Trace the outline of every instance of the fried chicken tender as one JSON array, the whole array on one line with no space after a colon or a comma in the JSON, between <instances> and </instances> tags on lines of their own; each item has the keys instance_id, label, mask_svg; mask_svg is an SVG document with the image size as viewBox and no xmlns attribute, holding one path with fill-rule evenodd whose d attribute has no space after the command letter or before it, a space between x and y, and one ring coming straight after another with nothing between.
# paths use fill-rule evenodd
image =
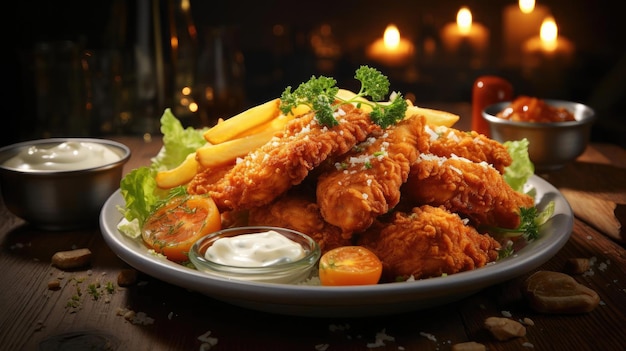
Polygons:
<instances>
[{"instance_id":1,"label":"fried chicken tender","mask_svg":"<svg viewBox=\"0 0 626 351\"><path fill-rule=\"evenodd\" d=\"M383 264L383 279L390 282L400 279L405 280L409 278L420 279L440 276L444 274L452 274L481 267L497 259L500 245L497 241L487 234L481 234L472 227L465 224L463 220L456 214L451 213L442 207L425 205L413 208L411 212L395 212L389 223L378 221L365 232L358 236L357 243L370 249L380 258Z\"/></svg>"},{"instance_id":2,"label":"fried chicken tender","mask_svg":"<svg viewBox=\"0 0 626 351\"><path fill-rule=\"evenodd\" d=\"M372 122L367 114L351 105L342 105L337 118L339 124L331 128L318 124L312 112L290 122L284 132L278 134L266 144L247 155L227 172L222 178L214 182L208 181L205 172L201 172L188 184L188 192L192 194L210 194L221 211L247 209L263 206L270 203L290 188L302 182L311 170L328 158L344 154L375 131L380 131L380 127Z\"/></svg>"},{"instance_id":3,"label":"fried chicken tender","mask_svg":"<svg viewBox=\"0 0 626 351\"><path fill-rule=\"evenodd\" d=\"M403 191L416 203L437 206L442 205L451 212L456 212L468 217L478 227L483 225L514 229L520 225L520 207L529 208L534 206L534 199L529 195L516 191L508 185L502 176L496 169L484 162L476 163L464 158L454 156L449 158L436 156L431 154L420 154L418 161L413 164L409 178Z\"/></svg>"},{"instance_id":4,"label":"fried chicken tender","mask_svg":"<svg viewBox=\"0 0 626 351\"><path fill-rule=\"evenodd\" d=\"M419 148L427 148L427 139L424 129L425 120L423 116L416 115L388 128L379 136L370 138L358 146L358 151L349 153L337 163L335 169L319 176L317 187L317 199L322 215L326 221L342 229L344 237L349 238L355 233L367 229L378 216L386 213L399 203L401 195L400 187L407 180L411 165L417 158Z\"/></svg>"},{"instance_id":5,"label":"fried chicken tender","mask_svg":"<svg viewBox=\"0 0 626 351\"><path fill-rule=\"evenodd\" d=\"M304 233L312 237L319 245L322 253L337 247L352 245L351 241L341 236L341 229L325 222L320 213L319 207L315 201L307 196L300 193L290 192L268 205L250 209L248 216L248 225L260 225L284 227Z\"/></svg>"},{"instance_id":6,"label":"fried chicken tender","mask_svg":"<svg viewBox=\"0 0 626 351\"><path fill-rule=\"evenodd\" d=\"M426 131L429 135L429 150L420 150L425 153L429 152L438 156L447 157L454 155L468 159L474 162L486 162L490 164L501 173L512 163L512 159L505 146L498 142L474 131L466 132L444 126L431 127L427 126Z\"/></svg>"}]
</instances>

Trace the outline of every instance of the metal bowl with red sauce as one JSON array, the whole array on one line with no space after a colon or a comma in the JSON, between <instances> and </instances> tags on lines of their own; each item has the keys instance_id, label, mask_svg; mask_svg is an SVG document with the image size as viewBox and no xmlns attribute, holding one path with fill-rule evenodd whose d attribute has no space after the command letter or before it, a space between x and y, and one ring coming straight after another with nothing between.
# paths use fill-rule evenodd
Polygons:
<instances>
[{"instance_id":1,"label":"metal bowl with red sauce","mask_svg":"<svg viewBox=\"0 0 626 351\"><path fill-rule=\"evenodd\" d=\"M492 139L502 142L527 139L529 143L528 148L529 156L535 167L536 172L540 173L559 169L572 162L584 152L589 140L592 124L596 117L594 110L588 106L580 103L570 101L549 99L535 99L534 102L521 100L500 102L489 106L484 109L482 115L489 125L490 135ZM509 112L509 118L502 118L497 115L504 112L511 107L511 112L516 111L520 112L517 116ZM559 111L566 111L573 116L573 119L555 115Z\"/></svg>"},{"instance_id":2,"label":"metal bowl with red sauce","mask_svg":"<svg viewBox=\"0 0 626 351\"><path fill-rule=\"evenodd\" d=\"M503 110L496 114L497 117L513 121L524 122L549 123L556 122L575 121L576 119L573 113L569 111L566 107L560 106L554 106L547 103L543 100L535 97L523 96L519 96Z\"/></svg>"}]
</instances>

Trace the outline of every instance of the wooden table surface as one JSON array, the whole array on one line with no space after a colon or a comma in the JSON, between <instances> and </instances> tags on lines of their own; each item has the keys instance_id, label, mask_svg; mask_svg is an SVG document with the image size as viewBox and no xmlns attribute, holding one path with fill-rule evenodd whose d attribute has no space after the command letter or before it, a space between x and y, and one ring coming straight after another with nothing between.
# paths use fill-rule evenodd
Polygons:
<instances>
[{"instance_id":1,"label":"wooden table surface","mask_svg":"<svg viewBox=\"0 0 626 351\"><path fill-rule=\"evenodd\" d=\"M551 315L534 312L520 295L520 284L532 272L486 289L465 299L442 306L399 315L359 318L314 318L276 315L236 307L164 282L155 277L140 273L136 284L126 287L117 286L118 273L129 266L114 254L105 243L96 223L93 229L68 232L46 232L35 229L8 212L4 204L0 206L0 350L344 350L451 350L454 344L469 341L481 342L490 350L623 350L626 340L626 252L620 227L610 229L611 223L618 223L626 205L626 150L614 145L592 144L577 162L544 177L565 193L576 213L572 236L566 244L552 259L535 270L562 271L569 258L591 258L595 263L585 274L573 275L577 281L596 291L601 299L601 304L590 313L574 315ZM514 320L531 319L535 325L527 325L527 336L499 342L482 327L486 317L510 314ZM64 272L50 265L54 252L87 247L93 252L91 267L71 272ZM161 146L159 139L147 142L134 137L116 137L132 149L132 156L124 171L148 164ZM123 316L128 310L144 317L131 322ZM61 279L60 290L49 290L48 281ZM97 300L89 290L95 287L103 294Z\"/></svg>"}]
</instances>

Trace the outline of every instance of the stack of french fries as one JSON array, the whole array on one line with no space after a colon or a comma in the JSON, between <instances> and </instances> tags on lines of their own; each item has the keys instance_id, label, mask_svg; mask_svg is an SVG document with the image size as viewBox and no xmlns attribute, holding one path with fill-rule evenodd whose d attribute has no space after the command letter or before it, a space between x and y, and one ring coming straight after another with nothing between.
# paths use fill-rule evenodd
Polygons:
<instances>
[{"instance_id":1,"label":"stack of french fries","mask_svg":"<svg viewBox=\"0 0 626 351\"><path fill-rule=\"evenodd\" d=\"M235 162L237 158L243 157L252 151L269 142L276 133L283 130L288 122L301 115L310 112L310 108L302 104L286 115L279 110L281 100L277 98L244 111L228 119L221 121L206 131L203 135L207 143L188 156L177 168L157 172L156 183L159 188L167 189L186 184L191 181L200 170L220 167ZM428 124L434 126L445 126L450 127L458 121L459 116L448 112L417 107L408 99L408 107L404 117L409 117L416 114L424 115ZM338 99L349 100L357 95L353 92L345 89L340 89L337 95ZM360 107L366 112L371 112L371 106L364 104Z\"/></svg>"}]
</instances>

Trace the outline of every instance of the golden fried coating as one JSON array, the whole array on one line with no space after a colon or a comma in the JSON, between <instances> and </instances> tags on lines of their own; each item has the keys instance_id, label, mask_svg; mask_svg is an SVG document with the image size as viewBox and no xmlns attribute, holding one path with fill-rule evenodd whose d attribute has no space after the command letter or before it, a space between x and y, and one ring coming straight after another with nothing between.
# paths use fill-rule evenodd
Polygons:
<instances>
[{"instance_id":1,"label":"golden fried coating","mask_svg":"<svg viewBox=\"0 0 626 351\"><path fill-rule=\"evenodd\" d=\"M450 211L459 213L470 218L475 226L485 225L506 228L517 228L520 223L520 207L530 208L534 206L534 199L529 195L516 191L509 186L499 172L486 162L476 163L464 158L454 156L449 158L436 156L431 154L420 154L418 161L413 164L410 175L403 192L418 204L442 205Z\"/></svg>"},{"instance_id":2,"label":"golden fried coating","mask_svg":"<svg viewBox=\"0 0 626 351\"><path fill-rule=\"evenodd\" d=\"M413 208L410 213L396 212L389 223L377 222L365 232L357 236L357 243L370 249L383 261L383 277L387 281L405 280L412 277L418 279L441 276L443 274L452 274L481 267L497 258L500 244L487 234L481 234L472 227L468 225L456 214L451 213L444 208L426 205Z\"/></svg>"},{"instance_id":3,"label":"golden fried coating","mask_svg":"<svg viewBox=\"0 0 626 351\"><path fill-rule=\"evenodd\" d=\"M343 229L343 237L350 238L353 234L367 229L378 216L384 214L397 205L400 200L400 187L407 180L411 164L417 159L418 149L427 147L424 125L425 119L421 116L416 115L401 121L395 125L388 128L380 135L360 144L357 151L349 153L337 163L335 168L328 172L321 174L318 179L316 195L322 215L326 221Z\"/></svg>"},{"instance_id":4,"label":"golden fried coating","mask_svg":"<svg viewBox=\"0 0 626 351\"><path fill-rule=\"evenodd\" d=\"M323 253L331 249L342 246L347 246L353 244L350 240L341 236L341 229L325 222L320 213L319 207L315 202L307 196L293 192L289 192L269 205L249 209L248 225L259 225L283 227L302 232L312 237L318 244Z\"/></svg>"},{"instance_id":5,"label":"golden fried coating","mask_svg":"<svg viewBox=\"0 0 626 351\"><path fill-rule=\"evenodd\" d=\"M214 182L207 182L201 171L189 184L188 192L192 194L210 194L221 211L230 210L248 209L268 204L293 186L302 182L312 170L329 157L337 156L345 153L375 131L380 131L380 127L370 121L369 115L349 104L342 106L341 112L337 117L339 124L331 128L318 124L312 113L297 118L288 124L285 131L279 134L265 145L250 153L234 166L221 178Z\"/></svg>"},{"instance_id":6,"label":"golden fried coating","mask_svg":"<svg viewBox=\"0 0 626 351\"><path fill-rule=\"evenodd\" d=\"M443 126L426 127L426 131L429 135L429 149L421 151L425 153L428 152L438 156L447 157L454 155L468 159L475 162L486 162L490 164L502 174L505 168L512 163L512 159L505 146L500 143L474 131L466 132Z\"/></svg>"}]
</instances>

